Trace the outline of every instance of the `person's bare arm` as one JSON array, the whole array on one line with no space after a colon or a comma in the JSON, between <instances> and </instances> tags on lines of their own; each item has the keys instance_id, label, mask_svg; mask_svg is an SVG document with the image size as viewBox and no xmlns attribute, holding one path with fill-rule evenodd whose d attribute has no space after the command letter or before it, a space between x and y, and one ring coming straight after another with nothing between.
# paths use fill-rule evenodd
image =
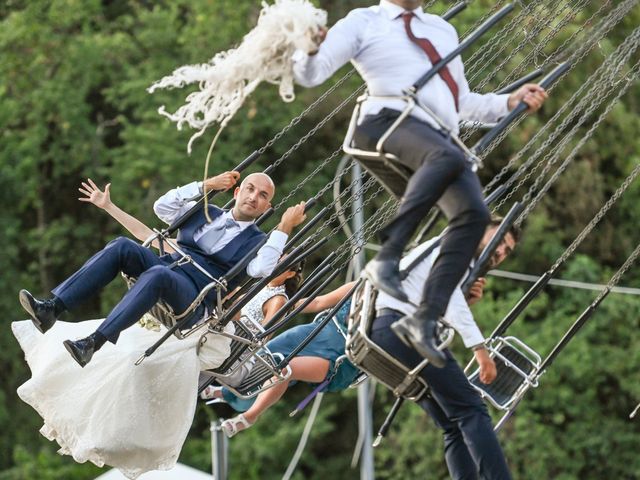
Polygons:
<instances>
[{"instance_id":1,"label":"person's bare arm","mask_svg":"<svg viewBox=\"0 0 640 480\"><path fill-rule=\"evenodd\" d=\"M102 192L90 178L86 182L82 182L82 186L78 190L86 197L79 197L80 201L94 204L97 207L105 211L111 216L136 238L141 241L144 241L155 233L149 227L139 220L126 212L113 203L110 197L110 183L105 186ZM165 252L173 252L173 250L168 244L165 248ZM159 248L158 240L154 240L153 245L155 248Z\"/></svg>"},{"instance_id":2,"label":"person's bare arm","mask_svg":"<svg viewBox=\"0 0 640 480\"><path fill-rule=\"evenodd\" d=\"M493 382L497 375L497 368L495 362L487 350L484 345L479 345L473 348L473 354L480 368L479 375L480 381L485 384L489 384ZM468 304L472 305L479 301L483 295L484 288L486 285L486 279L483 277L479 277L472 285L467 295L466 299Z\"/></svg>"},{"instance_id":3,"label":"person's bare arm","mask_svg":"<svg viewBox=\"0 0 640 480\"><path fill-rule=\"evenodd\" d=\"M348 292L353 286L355 282L349 282L327 294L319 296L312 300L302 311L302 313L316 313L336 305ZM307 299L302 299L296 303L296 307L302 303Z\"/></svg>"},{"instance_id":4,"label":"person's bare arm","mask_svg":"<svg viewBox=\"0 0 640 480\"><path fill-rule=\"evenodd\" d=\"M277 295L267 300L263 305L263 312L264 318L262 324L264 325L268 323L273 317L285 304L287 300L283 295Z\"/></svg>"}]
</instances>

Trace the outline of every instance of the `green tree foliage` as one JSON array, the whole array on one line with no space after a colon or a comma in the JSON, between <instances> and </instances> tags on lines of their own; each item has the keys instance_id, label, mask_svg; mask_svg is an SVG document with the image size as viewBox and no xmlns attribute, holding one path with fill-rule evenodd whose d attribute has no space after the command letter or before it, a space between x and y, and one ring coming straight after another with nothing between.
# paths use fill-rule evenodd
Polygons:
<instances>
[{"instance_id":1,"label":"green tree foliage","mask_svg":"<svg viewBox=\"0 0 640 480\"><path fill-rule=\"evenodd\" d=\"M164 190L203 176L204 159L213 131L198 141L190 158L185 152L190 130L179 131L155 111L162 104L170 111L180 106L189 89L146 94L146 87L181 64L202 62L240 42L256 21L260 3L249 0L176 0L171 2L74 0L0 1L0 198L3 206L0 218L4 254L0 256L0 308L8 321L25 318L16 299L21 287L43 296L122 229L101 212L76 200L79 182L89 176L101 184L113 181L112 198L127 211L156 226L150 205ZM635 297L612 294L543 377L539 388L529 393L500 435L516 479L639 479L640 459L637 454L640 424L626 418L640 398L637 379L640 362L640 303ZM540 274L551 265L640 159L639 89L636 83L582 150L574 163L529 218L524 239L505 269ZM30 376L17 343L8 332L0 338L0 430L0 480L46 478L91 479L101 470L91 465L77 465L38 434L40 418L16 397L16 388ZM308 386L297 386L254 427L231 441L231 478L280 479L302 432L305 414L289 420L287 414L309 391ZM328 87L298 91L295 103L283 104L272 86L262 85L221 135L214 153L211 171L227 170L261 146ZM356 392L326 395L309 444L294 478L357 478L358 472L349 466L357 437ZM387 440L376 454L377 476L383 479L446 478L440 433L416 405L403 408ZM559 276L589 282L605 282L636 245L640 213L637 184L633 186L562 270ZM637 8L560 84L540 115L525 120L493 153L480 177L486 183L558 109L640 21ZM512 332L544 355L597 293L550 287L531 304ZM273 173L281 199L342 142L349 112L341 112ZM493 277L474 312L487 335L529 286L522 283ZM254 169L262 169L285 152L360 83L355 77L265 153ZM209 423L217 414L201 405L180 460L205 470L210 467ZM68 318L73 320L103 316L125 289L117 283ZM539 62L579 28L602 3L591 1L586 13L581 11L539 57ZM467 30L494 2L477 0L453 21L461 33ZM317 2L329 11L330 23L368 2L325 0ZM310 197L334 176L336 161L310 181L291 202ZM391 395L378 386L374 417L379 425L392 401ZM344 235L334 235L312 263L344 244ZM462 363L470 357L457 341L454 352ZM531 22L549 13L551 4L532 13ZM633 286L640 277L635 269L622 282ZM452 2L436 1L433 12L444 12ZM495 80L506 77L508 67Z\"/></svg>"}]
</instances>

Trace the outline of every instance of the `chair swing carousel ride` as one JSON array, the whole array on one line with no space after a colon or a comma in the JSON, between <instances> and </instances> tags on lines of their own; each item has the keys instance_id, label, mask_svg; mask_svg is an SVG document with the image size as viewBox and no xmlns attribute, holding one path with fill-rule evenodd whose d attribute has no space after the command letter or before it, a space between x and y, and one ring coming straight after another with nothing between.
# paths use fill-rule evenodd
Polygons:
<instances>
[{"instance_id":1,"label":"chair swing carousel ride","mask_svg":"<svg viewBox=\"0 0 640 480\"><path fill-rule=\"evenodd\" d=\"M508 93L541 76L540 84L548 91L570 76L573 69L597 52L600 64L568 99L559 99L557 110L505 164L491 167L498 172L485 186L486 203L493 212L509 209L500 227L462 283L463 292L488 271L489 260L509 227L522 224L568 167L605 118L639 77L640 27L636 29L607 54L598 51L598 46L637 4L638 0L598 3L582 0L548 3L540 0L509 3L499 2L463 36L458 48L435 64L399 97L406 105L400 116L382 136L373 151L356 148L352 140L363 101L373 98L362 85L345 98L281 156L263 170L268 174L292 158L300 146L356 100L344 141L276 205L257 220L260 224L298 194L317 174L342 158L337 174L307 202L307 210L324 204L287 243L284 257L269 278L245 280L236 291L227 292L227 284L240 275L261 244L222 278L212 280L185 312L174 312L159 303L151 313L168 328L165 335L147 350L138 362L149 356L171 335L182 337L203 331L231 338L231 355L218 368L200 373L200 392L211 384L225 386L240 398L250 398L290 378L289 363L322 329L347 300L351 299L346 336L346 357L365 375L391 390L396 399L375 441L379 445L404 399L416 401L429 394L429 386L419 375L427 360L411 370L372 342L369 335L377 290L366 278L358 278L348 294L320 321L309 336L288 356L270 352L265 344L268 338L290 325L293 319L338 276L352 275L352 260L392 214L413 172L385 149L385 142L402 120L418 109L427 115L460 147L475 170L492 161L488 156L522 120L527 105L522 103L496 124L462 123L460 136L448 130L443 121L418 99L417 92L456 56L473 51L466 61L467 78L477 92L494 83L496 93ZM639 244L606 285L544 357L526 344L526 340L506 333L640 174L640 166L636 166L570 245L504 317L486 340L486 346L498 369L497 381L485 386L473 361L465 369L471 384L489 404L502 413L494 428L501 429L529 390L538 387L540 379L601 304L640 253ZM301 260L312 257L330 239L345 232L344 247L324 257L298 290L258 333L238 322L233 322L233 329L226 328L250 300L274 278ZM256 66L251 85L224 102L190 102L174 114L164 114L179 124L186 123L199 130L191 141L216 122L223 129L246 95L262 80L279 81L285 100L292 99L290 66L278 64L279 72ZM234 169L241 172L262 159L269 148L344 86L355 70L350 70L262 147L252 153ZM194 213L217 193L211 191L180 219L145 242L148 247L155 239L182 254L181 263L190 262L201 268L169 238ZM188 97L221 98L216 88L217 68L233 56L212 59L208 78L199 76L200 90ZM186 331L180 327L210 291L216 291L217 305L202 322ZM413 244L420 243L435 227L440 214L435 210L425 221ZM227 381L247 361L255 362L250 375L238 386ZM342 181L355 161L363 167L362 176L341 189ZM264 11L257 28L245 38L237 53L261 35L260 22L270 17ZM444 13L443 18L452 21L471 1L459 2ZM373 211L356 232L349 229L349 223L356 215ZM442 325L439 348L445 348L453 338L453 330ZM184 77L159 81L152 89L184 85ZM306 13L305 21L323 26L327 16ZM272 8L285 10L292 1L280 0ZM289 49L301 47L289 37ZM465 145L473 138L478 139L470 148ZM334 199L324 198L333 189ZM479 46L481 37L489 39Z\"/></svg>"}]
</instances>

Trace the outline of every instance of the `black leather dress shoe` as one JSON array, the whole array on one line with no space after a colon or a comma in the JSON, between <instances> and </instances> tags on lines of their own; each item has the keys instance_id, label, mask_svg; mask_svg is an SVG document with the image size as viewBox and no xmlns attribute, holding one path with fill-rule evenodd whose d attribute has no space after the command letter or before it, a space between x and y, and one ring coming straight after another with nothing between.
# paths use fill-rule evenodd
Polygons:
<instances>
[{"instance_id":1,"label":"black leather dress shoe","mask_svg":"<svg viewBox=\"0 0 640 480\"><path fill-rule=\"evenodd\" d=\"M395 259L383 260L372 259L366 266L364 270L364 274L375 287L401 301L408 302L408 298L402 287L399 269L399 260Z\"/></svg>"},{"instance_id":2,"label":"black leather dress shoe","mask_svg":"<svg viewBox=\"0 0 640 480\"><path fill-rule=\"evenodd\" d=\"M446 358L445 354L437 349L435 335L437 322L435 320L426 318L421 318L415 315L403 317L391 325L392 331L408 346L412 347L422 356L428 360L434 366L438 368L444 367L446 362Z\"/></svg>"},{"instance_id":3,"label":"black leather dress shoe","mask_svg":"<svg viewBox=\"0 0 640 480\"><path fill-rule=\"evenodd\" d=\"M52 327L56 321L56 307L53 300L39 300L34 297L28 291L23 289L19 293L19 299L21 304L30 316L36 328L42 333L44 333Z\"/></svg>"},{"instance_id":4,"label":"black leather dress shoe","mask_svg":"<svg viewBox=\"0 0 640 480\"><path fill-rule=\"evenodd\" d=\"M91 336L74 341L68 340L63 342L64 346L78 364L82 367L89 363L95 351L95 343L93 338Z\"/></svg>"}]
</instances>

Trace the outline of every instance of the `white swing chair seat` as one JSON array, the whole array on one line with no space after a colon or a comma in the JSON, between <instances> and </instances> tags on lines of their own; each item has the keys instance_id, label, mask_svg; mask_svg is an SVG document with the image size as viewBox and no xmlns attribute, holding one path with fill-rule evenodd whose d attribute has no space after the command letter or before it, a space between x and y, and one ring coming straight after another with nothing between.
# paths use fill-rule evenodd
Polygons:
<instances>
[{"instance_id":1,"label":"white swing chair seat","mask_svg":"<svg viewBox=\"0 0 640 480\"><path fill-rule=\"evenodd\" d=\"M429 363L426 359L413 369L409 368L388 353L372 341L369 336L370 327L375 315L375 302L377 291L366 279L354 293L349 317L348 330L345 350L350 361L357 367L370 376L378 380L393 392L395 396L400 396L413 401L419 400L428 389L428 385L419 375L420 371ZM440 349L446 348L453 338L453 333L452 329L446 329L443 340L439 346Z\"/></svg>"},{"instance_id":2,"label":"white swing chair seat","mask_svg":"<svg viewBox=\"0 0 640 480\"><path fill-rule=\"evenodd\" d=\"M537 387L541 359L539 355L516 337L496 337L491 340L487 348L497 367L497 378L489 385L482 383L479 378L479 368L468 374L469 381L485 400L499 410L507 411L514 407L529 389ZM466 370L470 371L475 362L471 361Z\"/></svg>"}]
</instances>

